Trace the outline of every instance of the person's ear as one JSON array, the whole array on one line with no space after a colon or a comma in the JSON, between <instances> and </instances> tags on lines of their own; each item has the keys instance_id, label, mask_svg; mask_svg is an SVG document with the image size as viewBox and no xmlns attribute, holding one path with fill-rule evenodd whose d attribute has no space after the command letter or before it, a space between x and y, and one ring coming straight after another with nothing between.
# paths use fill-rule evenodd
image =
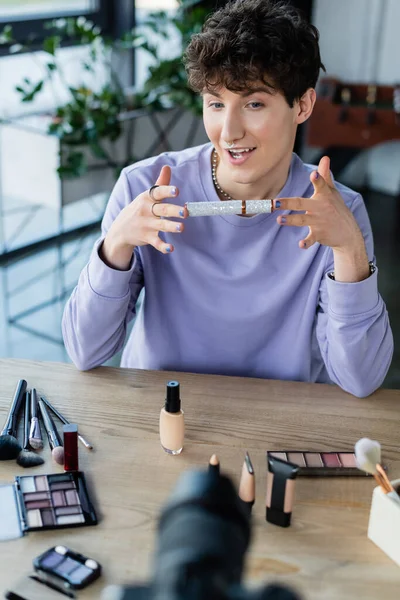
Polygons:
<instances>
[{"instance_id":1,"label":"person's ear","mask_svg":"<svg viewBox=\"0 0 400 600\"><path fill-rule=\"evenodd\" d=\"M297 103L296 106L296 123L300 124L306 121L310 116L312 112L316 99L316 94L315 89L309 88L303 95Z\"/></svg>"}]
</instances>

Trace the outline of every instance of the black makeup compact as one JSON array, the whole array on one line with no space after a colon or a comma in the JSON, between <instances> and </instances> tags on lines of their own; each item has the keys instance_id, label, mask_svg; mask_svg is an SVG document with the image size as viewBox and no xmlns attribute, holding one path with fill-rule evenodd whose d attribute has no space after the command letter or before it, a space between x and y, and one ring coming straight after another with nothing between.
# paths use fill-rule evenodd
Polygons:
<instances>
[{"instance_id":1,"label":"black makeup compact","mask_svg":"<svg viewBox=\"0 0 400 600\"><path fill-rule=\"evenodd\" d=\"M65 588L78 589L82 589L97 579L101 573L101 566L94 560L71 550L63 546L55 546L33 560L33 565L40 578L48 581L50 576L52 582L61 581Z\"/></svg>"},{"instance_id":2,"label":"black makeup compact","mask_svg":"<svg viewBox=\"0 0 400 600\"><path fill-rule=\"evenodd\" d=\"M62 600L67 597L76 598L75 591L84 588L101 576L101 565L93 559L72 550L64 546L60 545L51 548L33 560L35 572L20 579L6 593L5 597L10 600Z\"/></svg>"},{"instance_id":3,"label":"black makeup compact","mask_svg":"<svg viewBox=\"0 0 400 600\"><path fill-rule=\"evenodd\" d=\"M14 484L0 486L0 540L14 539L22 536L27 532L97 524L97 517L89 496L84 475L80 470L75 472L29 476L16 476Z\"/></svg>"}]
</instances>

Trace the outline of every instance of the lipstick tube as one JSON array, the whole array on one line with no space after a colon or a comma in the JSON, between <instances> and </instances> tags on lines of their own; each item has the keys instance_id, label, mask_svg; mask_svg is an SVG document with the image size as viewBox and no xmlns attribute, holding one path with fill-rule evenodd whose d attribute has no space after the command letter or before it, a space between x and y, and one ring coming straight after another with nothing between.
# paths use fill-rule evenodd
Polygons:
<instances>
[{"instance_id":1,"label":"lipstick tube","mask_svg":"<svg viewBox=\"0 0 400 600\"><path fill-rule=\"evenodd\" d=\"M274 208L272 199L266 199L264 200L230 200L215 202L189 202L185 204L187 210L190 217L205 216L232 215L250 215L273 212Z\"/></svg>"},{"instance_id":2,"label":"lipstick tube","mask_svg":"<svg viewBox=\"0 0 400 600\"><path fill-rule=\"evenodd\" d=\"M67 424L63 426L64 448L64 471L79 471L78 450L78 428L76 424Z\"/></svg>"}]
</instances>

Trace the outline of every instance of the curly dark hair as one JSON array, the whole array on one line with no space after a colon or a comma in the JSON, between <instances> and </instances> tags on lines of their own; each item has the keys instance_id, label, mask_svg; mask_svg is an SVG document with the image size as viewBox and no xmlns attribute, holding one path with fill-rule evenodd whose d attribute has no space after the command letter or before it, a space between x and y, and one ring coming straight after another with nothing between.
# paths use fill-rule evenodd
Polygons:
<instances>
[{"instance_id":1,"label":"curly dark hair","mask_svg":"<svg viewBox=\"0 0 400 600\"><path fill-rule=\"evenodd\" d=\"M315 88L320 69L326 70L321 60L318 42L319 38L319 31L303 17L302 13L286 1L278 0L235 0L210 15L203 26L201 33L193 35L184 55L184 62L190 87L195 91L201 93L205 91L214 92L223 87L235 92L242 91L261 81L274 93L282 92L289 106L293 108L293 102L301 98L308 88Z\"/></svg>"}]
</instances>

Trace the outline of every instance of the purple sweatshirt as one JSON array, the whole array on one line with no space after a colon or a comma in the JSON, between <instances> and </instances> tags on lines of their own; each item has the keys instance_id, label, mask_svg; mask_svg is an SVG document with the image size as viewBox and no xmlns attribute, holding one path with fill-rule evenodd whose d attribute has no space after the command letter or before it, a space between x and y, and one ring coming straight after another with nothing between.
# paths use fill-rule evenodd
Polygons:
<instances>
[{"instance_id":1,"label":"purple sweatshirt","mask_svg":"<svg viewBox=\"0 0 400 600\"><path fill-rule=\"evenodd\" d=\"M184 232L178 234L160 233L165 241L173 243L175 250L170 254L161 254L149 245L136 248L130 271L119 271L106 266L99 257L98 248L118 213L139 194L153 185L163 165L170 165L172 169L171 185L179 186L180 194L172 203L218 201L212 178L210 163L211 143L179 152L166 153L142 161L124 169L111 195L102 224L102 236L96 243L89 262L80 275L79 281L65 308L62 327L65 344L71 358L78 368L85 370L101 365L123 347L128 323L134 316L138 294L145 287L144 298L122 356L121 366L145 369L184 371L312 382L334 382L355 396L367 396L380 386L389 368L393 351L393 340L386 308L377 288L377 271L365 280L355 283L336 282L326 275L333 270L333 254L331 248L316 244L307 250L299 249L297 242L308 234L308 228L282 227L276 223L276 214L261 214L246 218L239 215L186 218ZM288 178L278 197L300 196L309 197L314 193L309 177L315 166L305 164L294 153ZM356 218L365 239L369 260L373 260L373 242L371 229L364 202L359 194L337 182L338 190Z\"/></svg>"}]
</instances>

